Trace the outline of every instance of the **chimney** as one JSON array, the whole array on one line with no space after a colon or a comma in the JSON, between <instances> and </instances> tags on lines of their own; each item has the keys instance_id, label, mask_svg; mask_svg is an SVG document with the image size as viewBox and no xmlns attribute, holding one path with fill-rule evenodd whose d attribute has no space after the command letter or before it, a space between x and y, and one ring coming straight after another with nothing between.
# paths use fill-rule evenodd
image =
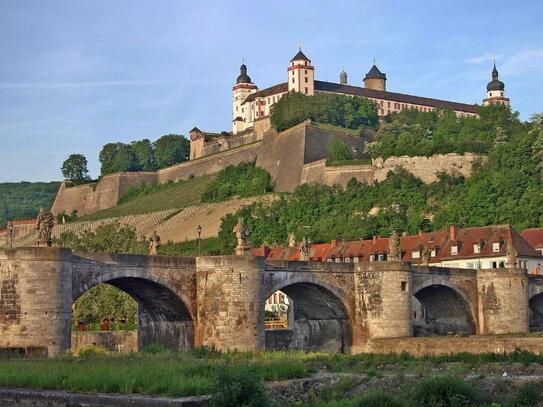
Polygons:
<instances>
[{"instance_id":1,"label":"chimney","mask_svg":"<svg viewBox=\"0 0 543 407\"><path fill-rule=\"evenodd\" d=\"M449 240L452 241L456 241L458 236L458 226L453 224L453 225L450 226L449 233Z\"/></svg>"},{"instance_id":2,"label":"chimney","mask_svg":"<svg viewBox=\"0 0 543 407\"><path fill-rule=\"evenodd\" d=\"M264 258L267 258L269 255L271 250L269 246L265 245L263 247Z\"/></svg>"},{"instance_id":3,"label":"chimney","mask_svg":"<svg viewBox=\"0 0 543 407\"><path fill-rule=\"evenodd\" d=\"M373 242L375 243L377 241L377 237L379 236L374 235L373 238Z\"/></svg>"},{"instance_id":4,"label":"chimney","mask_svg":"<svg viewBox=\"0 0 543 407\"><path fill-rule=\"evenodd\" d=\"M405 231L402 232L402 237L406 237L407 236L407 232Z\"/></svg>"}]
</instances>

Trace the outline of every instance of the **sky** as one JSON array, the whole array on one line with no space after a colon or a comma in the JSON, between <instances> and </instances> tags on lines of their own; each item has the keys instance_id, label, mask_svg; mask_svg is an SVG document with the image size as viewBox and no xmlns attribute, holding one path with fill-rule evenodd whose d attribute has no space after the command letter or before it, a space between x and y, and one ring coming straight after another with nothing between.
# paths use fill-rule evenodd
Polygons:
<instances>
[{"instance_id":1,"label":"sky","mask_svg":"<svg viewBox=\"0 0 543 407\"><path fill-rule=\"evenodd\" d=\"M331 1L318 0L302 1L205 1L53 0L0 0L0 182L61 180L61 163L72 153L82 153L88 158L91 177L99 176L98 153L107 142L126 142L146 138L154 140L168 133L186 134L194 125L205 131L231 130L231 92L243 58L253 81L260 89L286 81L286 69L300 42L315 67L315 79L339 82L339 71L346 69L350 84L360 86L375 57L379 69L387 74L387 90L397 92L469 103L481 103L490 77L494 58L513 108L527 121L533 113L543 112L543 2L539 0L515 2L502 0L458 1L383 0Z\"/></svg>"}]
</instances>

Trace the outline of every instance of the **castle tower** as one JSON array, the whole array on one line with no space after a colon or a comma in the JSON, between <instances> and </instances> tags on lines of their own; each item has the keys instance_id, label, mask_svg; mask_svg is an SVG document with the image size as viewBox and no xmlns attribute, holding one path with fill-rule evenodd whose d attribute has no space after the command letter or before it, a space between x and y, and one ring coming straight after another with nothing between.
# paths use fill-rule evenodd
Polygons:
<instances>
[{"instance_id":1,"label":"castle tower","mask_svg":"<svg viewBox=\"0 0 543 407\"><path fill-rule=\"evenodd\" d=\"M288 73L288 92L293 91L303 93L310 96L314 95L314 68L311 64L311 61L305 56L300 47L299 51L291 60L287 71Z\"/></svg>"},{"instance_id":2,"label":"castle tower","mask_svg":"<svg viewBox=\"0 0 543 407\"><path fill-rule=\"evenodd\" d=\"M347 77L347 72L344 70L342 70L340 74L340 84L342 85L346 85L348 84Z\"/></svg>"},{"instance_id":3,"label":"castle tower","mask_svg":"<svg viewBox=\"0 0 543 407\"><path fill-rule=\"evenodd\" d=\"M377 67L374 59L374 64L364 78L364 87L370 89L378 90L382 91L386 91L386 74L381 72Z\"/></svg>"},{"instance_id":4,"label":"castle tower","mask_svg":"<svg viewBox=\"0 0 543 407\"><path fill-rule=\"evenodd\" d=\"M242 105L246 98L252 93L256 92L257 87L251 80L247 73L247 66L243 63L240 67L240 74L237 78L236 83L233 87L232 91L233 103L232 117L233 121L233 133L235 134L245 129L245 123L251 121L248 119L249 115L248 108L243 106Z\"/></svg>"},{"instance_id":5,"label":"castle tower","mask_svg":"<svg viewBox=\"0 0 543 407\"><path fill-rule=\"evenodd\" d=\"M494 65L492 73L492 80L487 85L487 94L485 99L483 99L483 107L492 104L502 104L510 107L510 99L505 96L504 90L505 86L503 82L498 79L498 72L494 61Z\"/></svg>"}]
</instances>

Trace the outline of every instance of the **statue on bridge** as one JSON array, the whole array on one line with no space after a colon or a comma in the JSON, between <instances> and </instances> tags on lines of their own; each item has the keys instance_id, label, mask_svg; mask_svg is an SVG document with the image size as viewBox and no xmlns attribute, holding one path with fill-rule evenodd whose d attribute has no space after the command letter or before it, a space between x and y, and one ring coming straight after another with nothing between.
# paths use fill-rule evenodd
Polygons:
<instances>
[{"instance_id":1,"label":"statue on bridge","mask_svg":"<svg viewBox=\"0 0 543 407\"><path fill-rule=\"evenodd\" d=\"M400 238L396 230L394 230L391 235L389 239L389 246L388 261L401 261L401 255Z\"/></svg>"},{"instance_id":2,"label":"statue on bridge","mask_svg":"<svg viewBox=\"0 0 543 407\"><path fill-rule=\"evenodd\" d=\"M310 242L305 236L299 246L300 252L300 261L309 261L310 259Z\"/></svg>"},{"instance_id":3,"label":"statue on bridge","mask_svg":"<svg viewBox=\"0 0 543 407\"><path fill-rule=\"evenodd\" d=\"M156 231L153 231L153 233L150 238L149 241L150 242L149 247L149 254L152 255L158 255L158 248L159 248L161 244L161 240L159 235L158 235Z\"/></svg>"},{"instance_id":4,"label":"statue on bridge","mask_svg":"<svg viewBox=\"0 0 543 407\"><path fill-rule=\"evenodd\" d=\"M234 228L232 232L236 235L237 241L237 245L235 249L235 255L244 255L248 249L247 239L248 233L247 228L242 217L238 217L238 222Z\"/></svg>"},{"instance_id":5,"label":"statue on bridge","mask_svg":"<svg viewBox=\"0 0 543 407\"><path fill-rule=\"evenodd\" d=\"M38 236L35 244L39 247L51 247L52 243L52 231L54 224L54 218L51 212L46 211L43 207L41 207L38 216L36 220L36 228L38 231Z\"/></svg>"},{"instance_id":6,"label":"statue on bridge","mask_svg":"<svg viewBox=\"0 0 543 407\"><path fill-rule=\"evenodd\" d=\"M517 266L518 262L518 253L513 244L511 239L507 241L506 246L506 267L509 268L514 268Z\"/></svg>"}]
</instances>

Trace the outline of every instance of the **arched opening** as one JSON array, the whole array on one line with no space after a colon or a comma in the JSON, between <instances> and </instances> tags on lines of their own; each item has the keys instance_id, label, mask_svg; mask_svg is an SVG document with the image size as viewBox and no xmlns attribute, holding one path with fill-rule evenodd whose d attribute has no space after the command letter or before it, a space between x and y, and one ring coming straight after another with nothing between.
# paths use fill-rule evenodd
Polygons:
<instances>
[{"instance_id":1,"label":"arched opening","mask_svg":"<svg viewBox=\"0 0 543 407\"><path fill-rule=\"evenodd\" d=\"M475 334L475 326L468 302L458 292L451 288L443 285L436 284L428 286L420 290L414 295L413 304L413 318L414 336L451 335L470 335Z\"/></svg>"},{"instance_id":2,"label":"arched opening","mask_svg":"<svg viewBox=\"0 0 543 407\"><path fill-rule=\"evenodd\" d=\"M147 279L130 277L122 277L103 282L120 290L129 295L137 303L137 349L156 343L174 351L184 351L192 348L194 343L194 328L192 318L186 306L176 293L164 285ZM109 334L110 338L103 334L101 338L96 335L96 340L107 343L99 343L109 348L118 346L119 335Z\"/></svg>"},{"instance_id":3,"label":"arched opening","mask_svg":"<svg viewBox=\"0 0 543 407\"><path fill-rule=\"evenodd\" d=\"M530 298L529 303L529 332L543 332L543 293L540 293Z\"/></svg>"},{"instance_id":4,"label":"arched opening","mask_svg":"<svg viewBox=\"0 0 543 407\"><path fill-rule=\"evenodd\" d=\"M321 351L333 353L348 353L352 343L352 332L347 311L338 297L324 287L309 283L296 283L281 288L273 294L270 298L277 294L282 294L286 296L287 307L283 311L287 318L286 326L271 326L267 324L265 334L265 345L267 350L290 350Z\"/></svg>"}]
</instances>

